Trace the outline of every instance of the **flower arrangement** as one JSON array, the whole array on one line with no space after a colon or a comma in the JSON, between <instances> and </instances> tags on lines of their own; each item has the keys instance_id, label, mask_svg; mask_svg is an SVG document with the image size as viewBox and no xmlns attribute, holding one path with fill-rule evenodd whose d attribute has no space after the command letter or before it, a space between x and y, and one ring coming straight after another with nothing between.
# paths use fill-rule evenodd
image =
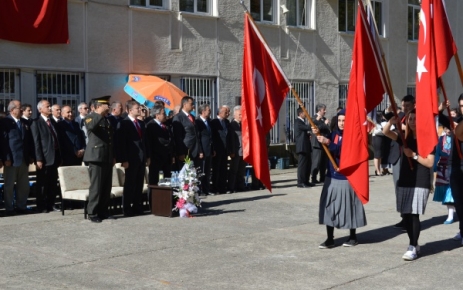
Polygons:
<instances>
[{"instance_id":1,"label":"flower arrangement","mask_svg":"<svg viewBox=\"0 0 463 290\"><path fill-rule=\"evenodd\" d=\"M172 210L179 210L180 217L192 217L191 214L197 213L198 209L201 205L201 201L198 194L199 189L198 186L199 182L198 179L199 175L190 158L187 156L185 159L185 163L183 167L178 176L178 183L176 182L174 189L174 197L176 200L175 208Z\"/></svg>"}]
</instances>

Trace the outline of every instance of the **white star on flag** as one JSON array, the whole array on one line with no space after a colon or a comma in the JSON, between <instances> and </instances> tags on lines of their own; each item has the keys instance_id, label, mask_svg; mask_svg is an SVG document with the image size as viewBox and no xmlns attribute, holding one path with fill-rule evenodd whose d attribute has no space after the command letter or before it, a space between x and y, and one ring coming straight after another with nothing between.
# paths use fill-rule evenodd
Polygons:
<instances>
[{"instance_id":1,"label":"white star on flag","mask_svg":"<svg viewBox=\"0 0 463 290\"><path fill-rule=\"evenodd\" d=\"M256 120L258 120L262 128L262 116L261 105L265 96L265 82L263 78L261 73L255 67L254 69L253 77L254 83L254 93L258 96L259 102L259 106L256 106L257 111L257 115Z\"/></svg>"},{"instance_id":2,"label":"white star on flag","mask_svg":"<svg viewBox=\"0 0 463 290\"><path fill-rule=\"evenodd\" d=\"M429 72L428 71L425 66L426 56L426 54L421 60L418 56L417 64L417 68L418 78L420 82L421 80L422 73L427 72Z\"/></svg>"}]
</instances>

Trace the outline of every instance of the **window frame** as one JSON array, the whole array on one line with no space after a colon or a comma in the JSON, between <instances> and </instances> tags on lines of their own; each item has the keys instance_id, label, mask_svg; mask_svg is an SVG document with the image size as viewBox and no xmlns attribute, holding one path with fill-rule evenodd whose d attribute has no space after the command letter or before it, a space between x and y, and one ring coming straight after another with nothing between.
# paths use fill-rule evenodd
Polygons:
<instances>
[{"instance_id":1,"label":"window frame","mask_svg":"<svg viewBox=\"0 0 463 290\"><path fill-rule=\"evenodd\" d=\"M381 0L371 0L372 7L377 30L380 37L385 37L385 30L384 11L384 2ZM380 4L381 9L380 14L381 19L378 21L376 13L376 8L375 4Z\"/></svg>"},{"instance_id":2,"label":"window frame","mask_svg":"<svg viewBox=\"0 0 463 290\"><path fill-rule=\"evenodd\" d=\"M344 33L355 33L355 28L357 13L357 6L359 5L356 5L357 1L355 0L338 0L338 31ZM341 2L344 2L346 8L345 11L346 15L344 15L345 21L344 26L345 24L345 29L341 29L341 12L340 10L341 6ZM349 2L352 2L354 8L352 14L353 12L353 15L349 15ZM349 29L349 18L352 18L352 29Z\"/></svg>"},{"instance_id":3,"label":"window frame","mask_svg":"<svg viewBox=\"0 0 463 290\"><path fill-rule=\"evenodd\" d=\"M205 0L206 2L206 12L201 11L197 11L198 5L198 0L190 0L194 2L193 5L193 11L191 11L181 10L181 2L184 1L189 1L187 0L179 0L178 4L179 6L179 11L183 13L189 13L203 15L213 15L213 6L212 8L214 1L212 0Z\"/></svg>"},{"instance_id":4,"label":"window frame","mask_svg":"<svg viewBox=\"0 0 463 290\"><path fill-rule=\"evenodd\" d=\"M289 11L286 15L286 25L289 27L303 28L310 29L315 29L315 22L314 20L315 16L314 10L315 12L315 0L303 0L305 4L306 11L305 12L305 23L304 25L300 24L300 15L303 13L300 13L299 0L287 0L286 4L288 7ZM292 9L292 5L288 2L295 1L296 11L296 24L290 24L289 21L290 14Z\"/></svg>"},{"instance_id":5,"label":"window frame","mask_svg":"<svg viewBox=\"0 0 463 290\"><path fill-rule=\"evenodd\" d=\"M254 21L262 23L275 24L277 21L277 12L278 10L276 9L278 2L275 0L270 0L272 5L271 9L272 15L271 13L272 19L273 20L264 20L264 10L264 1L267 1L265 0L250 0L250 9L249 11L251 16L254 20ZM260 2L260 6L259 19L254 18L254 13L256 13L251 10L252 8L252 2L254 1L258 1Z\"/></svg>"},{"instance_id":6,"label":"window frame","mask_svg":"<svg viewBox=\"0 0 463 290\"><path fill-rule=\"evenodd\" d=\"M129 6L140 7L155 9L168 9L169 1L170 0L162 0L162 6L152 5L150 4L150 0L145 0L145 5L137 4L131 2L136 0L129 0Z\"/></svg>"},{"instance_id":7,"label":"window frame","mask_svg":"<svg viewBox=\"0 0 463 290\"><path fill-rule=\"evenodd\" d=\"M195 109L194 113L196 113L196 108L205 103L209 105L211 109L211 117L216 115L217 111L218 104L217 99L217 82L216 78L212 77L192 76L181 76L180 79L180 89L195 100Z\"/></svg>"},{"instance_id":8,"label":"window frame","mask_svg":"<svg viewBox=\"0 0 463 290\"><path fill-rule=\"evenodd\" d=\"M414 41L414 42L418 41L419 33L419 14L421 10L421 7L418 0L418 4L413 3L409 3L415 1L408 0L407 9L407 21L408 25L407 30L407 37L408 41ZM416 15L418 19L414 19ZM412 19L409 17L412 16ZM411 33L411 37L410 39L410 35ZM411 16L410 14L412 11Z\"/></svg>"},{"instance_id":9,"label":"window frame","mask_svg":"<svg viewBox=\"0 0 463 290\"><path fill-rule=\"evenodd\" d=\"M348 93L348 83L340 83L338 86L338 107L340 107L344 109L346 108Z\"/></svg>"}]
</instances>

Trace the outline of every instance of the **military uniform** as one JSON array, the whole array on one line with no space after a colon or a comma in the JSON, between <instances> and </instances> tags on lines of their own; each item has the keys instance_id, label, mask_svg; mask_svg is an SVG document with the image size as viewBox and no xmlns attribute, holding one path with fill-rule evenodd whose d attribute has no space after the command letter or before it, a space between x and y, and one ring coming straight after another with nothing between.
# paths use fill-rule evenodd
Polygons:
<instances>
[{"instance_id":1,"label":"military uniform","mask_svg":"<svg viewBox=\"0 0 463 290\"><path fill-rule=\"evenodd\" d=\"M100 114L92 112L83 119L88 133L88 143L84 155L83 161L89 163L89 174L90 178L89 199L87 207L88 214L91 219L97 217L101 219L108 217L108 209L111 191L112 181L113 153L113 143L112 139L113 133L113 129L106 118Z\"/></svg>"}]
</instances>

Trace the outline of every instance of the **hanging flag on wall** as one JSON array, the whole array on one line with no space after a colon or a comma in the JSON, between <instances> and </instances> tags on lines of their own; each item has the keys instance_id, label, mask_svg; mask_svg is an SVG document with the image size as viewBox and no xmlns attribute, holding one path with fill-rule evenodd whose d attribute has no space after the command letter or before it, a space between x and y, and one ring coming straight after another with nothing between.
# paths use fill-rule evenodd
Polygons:
<instances>
[{"instance_id":1,"label":"hanging flag on wall","mask_svg":"<svg viewBox=\"0 0 463 290\"><path fill-rule=\"evenodd\" d=\"M255 175L271 192L271 186L266 139L266 135L277 121L279 112L282 104L290 88L290 83L252 20L249 14L245 12L244 27L244 48L242 78L242 105L241 109L242 115L242 135L243 157L245 161L253 165Z\"/></svg>"},{"instance_id":2,"label":"hanging flag on wall","mask_svg":"<svg viewBox=\"0 0 463 290\"><path fill-rule=\"evenodd\" d=\"M0 0L0 39L18 42L41 44L52 44L69 43L67 4L67 0Z\"/></svg>"}]
</instances>

